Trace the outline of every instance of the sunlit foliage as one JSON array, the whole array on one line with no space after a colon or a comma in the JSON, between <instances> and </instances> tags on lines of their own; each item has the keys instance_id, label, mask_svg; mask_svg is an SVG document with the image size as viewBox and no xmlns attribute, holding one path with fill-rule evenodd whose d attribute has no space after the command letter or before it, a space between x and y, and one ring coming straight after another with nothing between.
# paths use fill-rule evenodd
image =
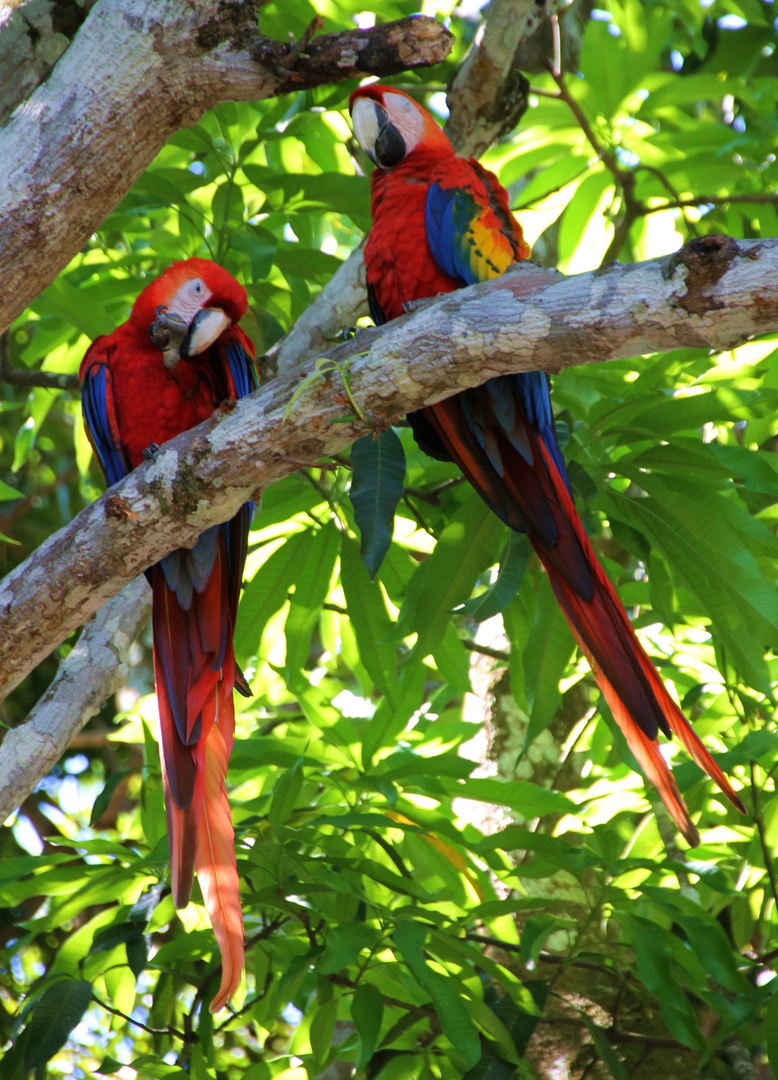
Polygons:
<instances>
[{"instance_id":1,"label":"sunlit foliage","mask_svg":"<svg viewBox=\"0 0 778 1080\"><path fill-rule=\"evenodd\" d=\"M685 1063L676 1074L727 1077L732 1039L756 1064L778 1063L776 876L778 734L775 723L778 542L778 358L775 341L761 340L723 355L692 349L567 370L552 381L560 435L582 517L650 655L756 816L742 820L672 745L676 777L703 835L697 852L681 851L658 819L537 563L446 464L430 461L397 429L408 465L391 547L372 581L360 557L347 459L332 469L307 467L267 492L255 519L235 648L255 696L238 700L238 734L230 770L248 948L246 989L233 1013L208 1013L219 953L198 901L176 914L167 887L167 860L148 638L137 646L131 680L1 834L0 923L9 964L0 971L1 1040L18 1039L2 1077L22 1078L25 1064L62 1076L313 1079L338 1059L372 1080L533 1076L527 1048L547 1002L566 997L566 974L595 970L613 994L569 995L567 1015L588 1044L579 1073L593 1060L602 1075L648 1077L663 1053ZM613 0L585 17L573 4L561 24L579 58L558 85L550 74L533 74L530 107L519 127L484 156L506 185L538 259L569 273L666 254L697 235L778 236L778 94L775 13L768 2ZM350 83L265 102L222 106L171 140L100 231L12 328L4 345L11 365L74 373L90 340L124 320L139 289L173 259L200 254L220 261L247 286L252 307L244 325L263 353L287 332L369 227L369 188L345 118ZM0 554L6 571L97 496L103 485L82 430L77 392L3 387L0 405ZM261 6L260 25L271 36L299 35L318 10L329 31L412 13L418 3L283 0ZM424 12L449 18L458 42L446 66L395 80L445 117L444 89L479 26L476 11L424 2ZM480 729L484 709L465 696L483 649L505 674L493 716L491 765L471 740ZM69 642L0 708L4 723L19 722L44 690ZM505 635L485 618L502 612Z\"/></svg>"}]
</instances>

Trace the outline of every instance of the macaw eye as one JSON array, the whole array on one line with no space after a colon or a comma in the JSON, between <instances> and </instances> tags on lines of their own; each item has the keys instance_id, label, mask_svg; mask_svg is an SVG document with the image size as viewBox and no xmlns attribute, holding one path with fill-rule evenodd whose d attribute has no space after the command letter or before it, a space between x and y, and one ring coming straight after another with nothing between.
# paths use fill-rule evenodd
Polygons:
<instances>
[{"instance_id":1,"label":"macaw eye","mask_svg":"<svg viewBox=\"0 0 778 1080\"><path fill-rule=\"evenodd\" d=\"M194 293L198 295L202 293L204 287L202 282L198 279L193 282L193 289Z\"/></svg>"}]
</instances>

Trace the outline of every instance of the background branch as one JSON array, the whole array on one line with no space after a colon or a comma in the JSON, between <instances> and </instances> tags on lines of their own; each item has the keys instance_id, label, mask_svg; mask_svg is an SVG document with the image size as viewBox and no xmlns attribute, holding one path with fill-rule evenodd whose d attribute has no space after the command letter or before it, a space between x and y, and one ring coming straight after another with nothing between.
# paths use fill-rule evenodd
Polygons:
<instances>
[{"instance_id":1,"label":"background branch","mask_svg":"<svg viewBox=\"0 0 778 1080\"><path fill-rule=\"evenodd\" d=\"M385 75L442 61L451 49L452 35L437 22L425 17L404 19L372 28L319 36L302 47L265 38L257 30L255 4L216 0L98 0L45 81L16 110L0 132L0 157L7 165L0 197L0 271L4 284L0 305L0 331L8 326L86 243L174 132L197 121L206 110L229 100L257 100L368 74Z\"/></svg>"},{"instance_id":2,"label":"background branch","mask_svg":"<svg viewBox=\"0 0 778 1080\"><path fill-rule=\"evenodd\" d=\"M446 130L457 152L464 156L479 156L498 138L514 128L526 109L529 83L519 70L516 61L517 51L526 40L552 13L558 5L535 0L492 0L487 10L484 33L479 43L474 44L450 85L448 96L450 115Z\"/></svg>"},{"instance_id":3,"label":"background branch","mask_svg":"<svg viewBox=\"0 0 778 1080\"><path fill-rule=\"evenodd\" d=\"M57 762L73 738L98 711L107 697L125 684L128 674L128 654L132 644L149 619L151 611L151 592L144 577L139 576L104 606L80 636L74 647L60 666L56 676L25 722L7 732L0 748L0 823L25 800L37 783Z\"/></svg>"}]
</instances>

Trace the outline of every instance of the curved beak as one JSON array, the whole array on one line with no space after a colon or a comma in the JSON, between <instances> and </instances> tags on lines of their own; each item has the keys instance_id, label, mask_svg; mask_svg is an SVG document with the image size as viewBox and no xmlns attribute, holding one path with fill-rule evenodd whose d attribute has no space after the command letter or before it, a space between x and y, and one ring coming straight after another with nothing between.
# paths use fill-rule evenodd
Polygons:
<instances>
[{"instance_id":1,"label":"curved beak","mask_svg":"<svg viewBox=\"0 0 778 1080\"><path fill-rule=\"evenodd\" d=\"M370 159L379 167L388 168L400 162L406 154L405 140L399 129L390 119L386 109L372 99L358 98L354 103L352 110L352 123L354 134L360 146Z\"/></svg>"},{"instance_id":2,"label":"curved beak","mask_svg":"<svg viewBox=\"0 0 778 1080\"><path fill-rule=\"evenodd\" d=\"M232 320L220 308L204 308L195 315L179 348L181 358L188 358L200 354L212 345L231 324Z\"/></svg>"}]
</instances>

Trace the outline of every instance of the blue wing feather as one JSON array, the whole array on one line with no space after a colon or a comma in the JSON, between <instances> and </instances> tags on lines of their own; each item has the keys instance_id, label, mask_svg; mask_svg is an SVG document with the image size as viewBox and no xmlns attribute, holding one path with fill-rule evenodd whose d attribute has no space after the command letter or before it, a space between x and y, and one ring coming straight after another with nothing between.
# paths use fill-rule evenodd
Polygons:
<instances>
[{"instance_id":1,"label":"blue wing feather","mask_svg":"<svg viewBox=\"0 0 778 1080\"><path fill-rule=\"evenodd\" d=\"M427 237L431 252L440 269L463 285L470 285L494 276L495 269L478 245L476 237L484 207L478 205L470 192L461 188L446 188L437 183L429 185L425 217ZM484 384L491 400L493 417L514 447L529 464L533 465L533 453L522 423L516 423L516 408L518 404L531 427L540 434L569 488L566 468L556 440L548 379L543 371L514 374L493 379ZM462 407L468 424L500 476L504 467L496 440L489 437L489 419L475 414L466 395L462 395Z\"/></svg>"},{"instance_id":2,"label":"blue wing feather","mask_svg":"<svg viewBox=\"0 0 778 1080\"><path fill-rule=\"evenodd\" d=\"M105 363L93 362L87 371L82 388L82 409L85 426L94 450L105 475L109 486L118 483L129 471L121 446L112 433L108 415L109 399L112 395L109 372ZM113 401L109 405L113 410Z\"/></svg>"}]
</instances>

